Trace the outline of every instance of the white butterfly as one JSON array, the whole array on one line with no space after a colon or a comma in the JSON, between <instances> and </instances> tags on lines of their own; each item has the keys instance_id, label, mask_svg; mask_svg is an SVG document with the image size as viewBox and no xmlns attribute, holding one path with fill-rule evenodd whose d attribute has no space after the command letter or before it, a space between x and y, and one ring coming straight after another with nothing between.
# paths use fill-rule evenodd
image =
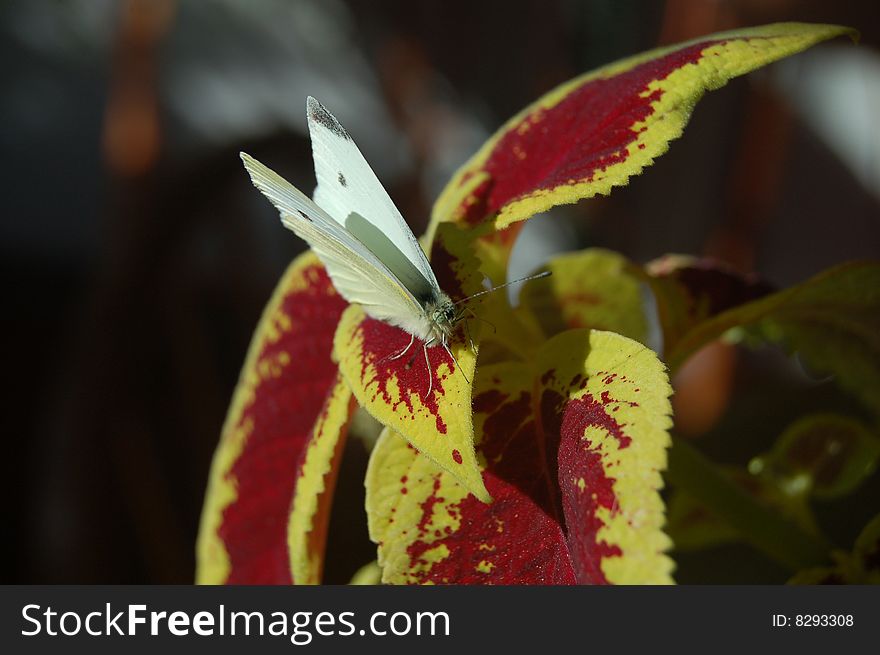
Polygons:
<instances>
[{"instance_id":1,"label":"white butterfly","mask_svg":"<svg viewBox=\"0 0 880 655\"><path fill-rule=\"evenodd\" d=\"M308 243L324 265L336 289L348 302L359 304L372 317L403 329L411 335L409 345L390 359L402 357L418 338L423 341L431 385L433 378L427 352L429 346L441 345L458 365L449 345L456 323L462 320L464 313L441 289L427 259L416 238L348 133L333 116L315 98L307 97L307 114L317 180L313 201L277 174L244 152L240 155L254 184L280 212L283 224Z\"/></svg>"}]
</instances>

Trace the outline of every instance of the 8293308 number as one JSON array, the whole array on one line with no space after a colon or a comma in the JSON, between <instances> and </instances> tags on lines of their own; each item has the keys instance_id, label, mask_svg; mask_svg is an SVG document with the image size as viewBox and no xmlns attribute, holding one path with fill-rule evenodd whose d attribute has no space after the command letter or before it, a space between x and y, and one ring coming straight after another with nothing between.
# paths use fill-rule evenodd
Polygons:
<instances>
[{"instance_id":1,"label":"8293308 number","mask_svg":"<svg viewBox=\"0 0 880 655\"><path fill-rule=\"evenodd\" d=\"M836 614L808 614L800 615L794 616L794 625L798 627L851 627L854 623L853 615Z\"/></svg>"}]
</instances>

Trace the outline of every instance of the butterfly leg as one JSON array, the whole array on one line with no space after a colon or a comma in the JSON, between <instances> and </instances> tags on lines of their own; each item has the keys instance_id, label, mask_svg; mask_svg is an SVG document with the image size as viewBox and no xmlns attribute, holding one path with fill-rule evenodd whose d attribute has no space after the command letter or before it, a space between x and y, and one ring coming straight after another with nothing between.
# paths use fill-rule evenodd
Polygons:
<instances>
[{"instance_id":1,"label":"butterfly leg","mask_svg":"<svg viewBox=\"0 0 880 655\"><path fill-rule=\"evenodd\" d=\"M464 324L465 330L471 349L474 354L477 354L477 350L472 338L469 328L469 324L467 320L464 320Z\"/></svg>"},{"instance_id":2,"label":"butterfly leg","mask_svg":"<svg viewBox=\"0 0 880 655\"><path fill-rule=\"evenodd\" d=\"M392 356L387 356L380 361L380 363L386 361L393 361L398 359L402 357L407 353L414 343L415 336L413 333L409 342L407 346L402 350Z\"/></svg>"},{"instance_id":3,"label":"butterfly leg","mask_svg":"<svg viewBox=\"0 0 880 655\"><path fill-rule=\"evenodd\" d=\"M433 386L433 373L430 362L428 354L428 346L433 343L435 339L433 337L428 341L424 342L423 347L423 351L425 358L426 363L426 367L429 378L429 385L427 395L423 398L427 399L431 394Z\"/></svg>"},{"instance_id":4,"label":"butterfly leg","mask_svg":"<svg viewBox=\"0 0 880 655\"><path fill-rule=\"evenodd\" d=\"M450 356L458 369L468 384L471 384L467 376L464 372L444 338L442 344L443 347Z\"/></svg>"}]
</instances>

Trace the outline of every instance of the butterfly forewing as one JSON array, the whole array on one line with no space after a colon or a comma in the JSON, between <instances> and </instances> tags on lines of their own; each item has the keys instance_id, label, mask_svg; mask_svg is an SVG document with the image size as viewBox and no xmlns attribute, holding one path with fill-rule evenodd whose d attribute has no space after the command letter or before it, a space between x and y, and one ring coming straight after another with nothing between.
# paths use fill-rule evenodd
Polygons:
<instances>
[{"instance_id":1,"label":"butterfly forewing","mask_svg":"<svg viewBox=\"0 0 880 655\"><path fill-rule=\"evenodd\" d=\"M416 238L371 168L348 133L330 113L314 98L308 97L307 112L318 184L314 196L315 202L373 252L422 305L439 297L440 290L435 276Z\"/></svg>"}]
</instances>

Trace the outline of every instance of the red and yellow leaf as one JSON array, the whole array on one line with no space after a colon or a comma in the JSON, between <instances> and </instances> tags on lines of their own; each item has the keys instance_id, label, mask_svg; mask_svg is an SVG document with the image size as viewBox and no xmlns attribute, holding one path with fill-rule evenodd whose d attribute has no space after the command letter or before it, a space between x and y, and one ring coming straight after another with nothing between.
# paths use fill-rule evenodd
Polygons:
<instances>
[{"instance_id":1,"label":"red and yellow leaf","mask_svg":"<svg viewBox=\"0 0 880 655\"><path fill-rule=\"evenodd\" d=\"M562 584L671 582L672 563L664 553L670 543L662 531L663 505L659 495L669 439L669 385L662 365L650 350L630 339L608 332L573 330L554 337L541 348L533 365L512 362L480 367L474 404L478 456L486 486L495 501L488 505L477 502L455 479L419 453L393 432L385 431L373 452L367 474L367 505L371 536L377 544L384 583Z\"/></svg>"},{"instance_id":2,"label":"red and yellow leaf","mask_svg":"<svg viewBox=\"0 0 880 655\"><path fill-rule=\"evenodd\" d=\"M337 378L327 397L322 412L317 419L306 447L299 459L295 473L295 488L288 518L287 543L292 580L297 584L320 584L322 575L328 526L337 476L346 440L347 428L356 406L349 388L338 373Z\"/></svg>"},{"instance_id":3,"label":"red and yellow leaf","mask_svg":"<svg viewBox=\"0 0 880 655\"><path fill-rule=\"evenodd\" d=\"M516 232L497 232L552 207L611 192L613 186L623 185L667 150L670 142L680 136L698 99L708 90L719 88L731 79L839 35L854 36L855 32L843 26L783 23L721 33L643 53L603 67L560 85L508 121L456 174L435 204L430 231L440 222L453 221L473 226L490 221L495 228L478 248L481 259L497 259L485 266L491 276L502 270Z\"/></svg>"},{"instance_id":4,"label":"red and yellow leaf","mask_svg":"<svg viewBox=\"0 0 880 655\"><path fill-rule=\"evenodd\" d=\"M662 330L664 352L673 352L682 337L699 324L725 311L767 295L774 290L771 286L754 275L742 275L720 262L679 255L668 255L645 265L646 280L654 293L658 318Z\"/></svg>"},{"instance_id":5,"label":"red and yellow leaf","mask_svg":"<svg viewBox=\"0 0 880 655\"><path fill-rule=\"evenodd\" d=\"M380 422L398 432L427 457L450 473L484 503L490 500L480 475L474 451L471 401L477 354L472 348L464 329L459 329L456 340L450 346L458 365L443 348L436 345L425 349L423 341L417 338L404 356L396 357L410 344L410 335L405 331L368 317L360 307L352 306L344 312L335 336L334 357L360 405ZM469 251L466 232L450 224L439 231L432 248L432 265L441 287L454 300L481 289L475 258ZM479 335L478 326L474 326L472 334L476 345Z\"/></svg>"},{"instance_id":6,"label":"red and yellow leaf","mask_svg":"<svg viewBox=\"0 0 880 655\"><path fill-rule=\"evenodd\" d=\"M286 271L265 310L252 341L213 460L197 546L197 582L204 583L288 584L292 582L315 582L319 578L329 505L348 418L353 408L348 391L338 380L337 368L330 359L333 334L346 303L335 291L316 257L308 253L297 258Z\"/></svg>"},{"instance_id":7,"label":"red and yellow leaf","mask_svg":"<svg viewBox=\"0 0 880 655\"><path fill-rule=\"evenodd\" d=\"M520 310L530 313L546 335L553 335L568 329L585 328L613 331L647 344L649 328L643 303L643 285L638 275L633 272L633 266L624 256L602 249L589 249L555 257L544 268L552 272L552 276L530 282L524 286L520 295Z\"/></svg>"}]
</instances>

